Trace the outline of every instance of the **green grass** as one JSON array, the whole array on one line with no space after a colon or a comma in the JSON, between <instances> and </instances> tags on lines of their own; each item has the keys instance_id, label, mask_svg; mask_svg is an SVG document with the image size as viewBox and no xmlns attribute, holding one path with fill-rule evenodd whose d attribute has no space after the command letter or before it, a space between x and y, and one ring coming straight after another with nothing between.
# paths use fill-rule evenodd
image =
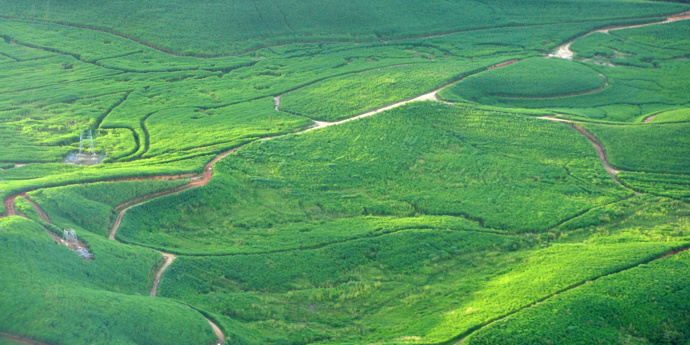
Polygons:
<instances>
[{"instance_id":1,"label":"green grass","mask_svg":"<svg viewBox=\"0 0 690 345\"><path fill-rule=\"evenodd\" d=\"M623 182L635 189L644 192L671 197L672 198L690 201L690 176L677 175L673 174L643 173L635 172L622 172L619 176Z\"/></svg>"},{"instance_id":2,"label":"green grass","mask_svg":"<svg viewBox=\"0 0 690 345\"><path fill-rule=\"evenodd\" d=\"M438 230L410 230L400 233L328 246L321 249L289 252L269 255L242 255L218 258L181 258L173 267L161 290L162 294L203 306L239 323L257 338L256 343L279 343L302 344L315 341L320 344L349 343L435 343L447 341L491 319L529 305L535 301L574 284L631 266L669 250L673 244L556 245L545 249L529 250L534 237L507 237Z\"/></svg>"},{"instance_id":3,"label":"green grass","mask_svg":"<svg viewBox=\"0 0 690 345\"><path fill-rule=\"evenodd\" d=\"M585 91L584 86L568 66L576 66L566 61L550 62L565 65L555 66L552 75L542 75L544 83L540 84L533 82L540 77L538 67L525 68L519 80L509 80L512 71L528 60L498 70L486 72L469 78L453 87L443 91L440 96L453 101L472 101L509 108L551 109L560 113L601 120L620 122L635 122L654 114L684 106L689 103L687 78L678 77L688 74L689 63L686 57L690 53L683 43L687 35L687 21L625 30L613 30L611 34L595 33L575 40L571 46L577 57L596 73L603 74L608 81L609 86L594 93L579 94L574 90ZM561 87L573 90L571 97L554 97ZM574 79L559 79L571 74ZM657 37L664 43L651 42ZM674 39L678 44L666 44Z\"/></svg>"},{"instance_id":4,"label":"green grass","mask_svg":"<svg viewBox=\"0 0 690 345\"><path fill-rule=\"evenodd\" d=\"M310 118L325 121L332 121L350 117L394 103L400 100L411 98L427 93L459 79L464 75L474 73L491 65L508 59L504 57L498 57L491 59L484 59L477 61L430 62L422 65L406 65L379 69L330 79L295 91L282 96L280 109L290 113L303 115Z\"/></svg>"},{"instance_id":5,"label":"green grass","mask_svg":"<svg viewBox=\"0 0 690 345\"><path fill-rule=\"evenodd\" d=\"M27 200L17 197L15 208L35 221L13 217L0 220L0 330L51 344L212 344L215 338L199 310L221 326L232 344L434 343L447 341L510 313L519 318L537 308L518 311L571 286L638 265L690 240L686 201L690 200L685 162L687 129L683 123L688 99L687 22L584 36L572 45L584 62L541 59L560 44L600 27L654 21L653 17L690 8L683 4L610 0L520 1L326 1L262 0L238 2L146 1L0 1L0 169L0 198L24 192L43 207L56 225L43 223ZM682 317L646 309L629 313L620 305L649 301L635 291L609 307L626 315L614 321L591 319L603 326L589 333L617 334L634 322L637 333L655 342L687 338ZM139 196L181 186L187 180L111 182L117 179L198 173L217 154L246 143L240 150L216 164L210 185L157 199L128 211L116 242L104 238L116 206ZM605 143L614 165L627 169L618 176L627 185L646 194L635 196L608 177L588 140L566 126L529 117L554 113L604 122L638 122L651 113L664 123L627 126L585 125ZM308 118L333 121L414 97L466 76L464 81L443 91L446 98L470 103L459 108L430 102L413 104L366 119L298 135L289 135L312 124ZM104 164L90 167L63 164L64 156L79 149L79 131L93 129L97 153L108 153ZM91 263L53 242L44 229L60 234L62 228L74 228L96 257ZM148 297L162 254L146 247L180 254L163 277L159 298ZM486 66L519 58L518 64L486 72ZM552 98L599 88L604 82L603 74L611 85L595 93ZM647 288L649 295L662 296L663 284ZM281 112L274 111L275 96L282 96ZM574 320L558 319L563 326Z\"/></svg>"},{"instance_id":6,"label":"green grass","mask_svg":"<svg viewBox=\"0 0 690 345\"><path fill-rule=\"evenodd\" d=\"M117 235L119 239L173 251L193 253L214 252L232 252L245 250L294 248L292 242L317 236L332 237L347 219L354 221L366 216L388 217L445 216L464 218L479 223L482 227L515 233L543 231L588 209L627 195L602 170L589 141L562 124L511 115L459 108L427 102L420 102L372 117L309 133L256 143L243 148L217 164L214 178L208 186L149 203L128 212ZM360 236L360 227L351 234L340 234L336 237ZM320 239L314 243L310 240L300 242L307 246L324 241Z\"/></svg>"},{"instance_id":7,"label":"green grass","mask_svg":"<svg viewBox=\"0 0 690 345\"><path fill-rule=\"evenodd\" d=\"M585 65L565 60L555 59L534 58L515 63L505 67L484 72L469 77L454 85L441 93L442 98L455 101L465 99L470 101L491 104L496 104L494 98L543 98L560 97L587 92L605 86L605 81L598 73Z\"/></svg>"}]
</instances>

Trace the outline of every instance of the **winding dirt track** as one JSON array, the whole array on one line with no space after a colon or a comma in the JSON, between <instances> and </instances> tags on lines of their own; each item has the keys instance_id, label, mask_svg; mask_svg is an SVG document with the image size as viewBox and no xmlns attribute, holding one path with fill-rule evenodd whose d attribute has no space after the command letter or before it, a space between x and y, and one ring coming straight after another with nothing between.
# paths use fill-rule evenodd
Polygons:
<instances>
[{"instance_id":1,"label":"winding dirt track","mask_svg":"<svg viewBox=\"0 0 690 345\"><path fill-rule=\"evenodd\" d=\"M645 119L644 117L643 123L651 123L657 115L661 114L662 113L657 113L646 117Z\"/></svg>"},{"instance_id":2,"label":"winding dirt track","mask_svg":"<svg viewBox=\"0 0 690 345\"><path fill-rule=\"evenodd\" d=\"M604 167L607 172L612 178L615 182L624 187L628 189L633 190L627 186L620 181L617 176L620 171L611 165L608 159L607 153L605 148L603 144L595 137L589 132L580 126L571 121L557 118L553 116L546 116L538 118L541 119L565 123L572 128L587 138L594 146L599 158L601 163ZM639 192L632 190L636 193Z\"/></svg>"},{"instance_id":3,"label":"winding dirt track","mask_svg":"<svg viewBox=\"0 0 690 345\"><path fill-rule=\"evenodd\" d=\"M166 269L169 267L176 258L175 255L164 253L160 253L164 256L165 262L164 264L157 273L149 296L156 297L161 278ZM19 195L20 196L25 198L35 210L41 219L46 222L52 224L49 218L39 205L24 194ZM224 345L226 340L225 336L218 326L209 319L204 317L211 326L214 333L218 339L217 345ZM8 334L0 333L0 335L25 344L46 345L26 338L22 338L14 336ZM59 243L63 242L59 237L46 229L49 235L55 239ZM80 242L80 246L84 247L86 245ZM14 201L17 196L11 200Z\"/></svg>"},{"instance_id":4,"label":"winding dirt track","mask_svg":"<svg viewBox=\"0 0 690 345\"><path fill-rule=\"evenodd\" d=\"M117 206L115 210L121 210L111 228L108 232L110 240L115 240L119 228L126 212L132 208L146 203L157 197L167 195L178 193L189 189L207 185L211 180L213 176L213 167L215 163L240 149L248 144L244 144L227 151L217 156L204 167L203 177L199 179L194 179L187 185L167 191L141 197L127 202ZM327 127L338 125L367 117L417 101L433 101L442 102L446 104L454 104L440 99L437 94L442 90L452 84L449 84L423 95L397 102L393 104L383 107L352 117L343 120L332 122L328 122L313 120L313 125L300 131L289 134L300 134ZM487 68L487 70L504 67L520 60L516 59L494 65ZM274 97L274 103L276 111L280 111L280 104L282 95ZM263 138L260 140L270 140L288 135L288 134L281 135Z\"/></svg>"},{"instance_id":5,"label":"winding dirt track","mask_svg":"<svg viewBox=\"0 0 690 345\"><path fill-rule=\"evenodd\" d=\"M20 195L28 202L30 203L37 213L42 220L50 224L52 224L51 220L49 218L46 213L42 210L42 208L25 194Z\"/></svg>"},{"instance_id":6,"label":"winding dirt track","mask_svg":"<svg viewBox=\"0 0 690 345\"><path fill-rule=\"evenodd\" d=\"M609 35L610 31L618 30L635 28L674 22L677 21L690 19L690 11L680 13L669 16L664 21L644 24L631 25L617 26L594 30L578 37L556 48L554 52L548 55L548 57L555 57L569 60L573 60L575 54L570 48L572 43L577 39L588 36L595 33L605 33Z\"/></svg>"},{"instance_id":7,"label":"winding dirt track","mask_svg":"<svg viewBox=\"0 0 690 345\"><path fill-rule=\"evenodd\" d=\"M150 293L150 296L154 297L157 295L158 287L160 283L160 280L164 272L172 263L176 258L176 256L172 254L162 253L166 262L164 264L157 273Z\"/></svg>"},{"instance_id":8,"label":"winding dirt track","mask_svg":"<svg viewBox=\"0 0 690 345\"><path fill-rule=\"evenodd\" d=\"M15 199L20 195L15 195L5 198L4 202L5 212L3 216L4 217L14 216L16 215L15 206L14 208Z\"/></svg>"}]
</instances>

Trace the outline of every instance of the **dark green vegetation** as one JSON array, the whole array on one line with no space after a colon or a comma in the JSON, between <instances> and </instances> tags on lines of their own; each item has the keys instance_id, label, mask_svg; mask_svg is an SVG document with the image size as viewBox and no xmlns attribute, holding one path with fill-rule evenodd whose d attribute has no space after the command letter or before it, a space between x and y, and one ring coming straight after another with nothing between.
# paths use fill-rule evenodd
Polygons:
<instances>
[{"instance_id":1,"label":"dark green vegetation","mask_svg":"<svg viewBox=\"0 0 690 345\"><path fill-rule=\"evenodd\" d=\"M226 1L0 1L0 194L20 216L0 218L0 344L15 344L2 334L54 344L215 344L217 339L205 317L219 326L232 344L387 344L543 344L684 344L690 337L685 274L689 255L675 253L690 246L690 130L688 126L690 21L585 35L599 28L653 22L690 8L677 3L609 0L300 1L284 0ZM102 164L90 166L63 164L65 157L78 151L80 131L92 130L96 154L105 156ZM431 100L438 94L454 106L431 101L414 103L370 117L302 133L317 121L338 121L422 95ZM608 175L590 140L565 124L536 118L547 114L575 121L600 141L618 175ZM73 228L95 259L88 262L54 240L66 228ZM163 192L176 190L189 182L194 188L149 200L125 213L114 240L106 238L124 204ZM572 39L575 61L542 58ZM203 168L219 154L237 148L204 172ZM162 253L178 255L165 272Z\"/></svg>"}]
</instances>

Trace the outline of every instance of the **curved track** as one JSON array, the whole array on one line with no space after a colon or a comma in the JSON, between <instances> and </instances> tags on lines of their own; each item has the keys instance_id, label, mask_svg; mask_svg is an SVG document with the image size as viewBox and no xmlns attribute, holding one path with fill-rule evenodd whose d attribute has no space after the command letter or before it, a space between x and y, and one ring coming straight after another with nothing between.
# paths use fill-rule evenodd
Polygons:
<instances>
[{"instance_id":1,"label":"curved track","mask_svg":"<svg viewBox=\"0 0 690 345\"><path fill-rule=\"evenodd\" d=\"M541 119L565 123L572 128L587 138L594 146L601 163L607 172L615 182L627 189L631 190L636 194L640 194L639 192L622 183L617 176L620 171L611 165L608 159L606 149L602 143L592 134L577 124L569 120L561 119L551 116L538 117Z\"/></svg>"},{"instance_id":2,"label":"curved track","mask_svg":"<svg viewBox=\"0 0 690 345\"><path fill-rule=\"evenodd\" d=\"M150 293L150 296L154 297L158 294L157 293L161 278L166 269L169 267L176 258L176 256L172 254L162 253L161 253L164 257L165 262L164 264L157 273Z\"/></svg>"},{"instance_id":3,"label":"curved track","mask_svg":"<svg viewBox=\"0 0 690 345\"><path fill-rule=\"evenodd\" d=\"M570 60L574 60L575 53L570 48L573 42L578 39L596 33L602 33L609 34L610 31L628 29L656 25L690 19L690 11L668 16L665 21L643 24L629 25L610 27L601 29L597 29L580 36L556 48L554 52L548 55L547 57L555 57Z\"/></svg>"}]
</instances>

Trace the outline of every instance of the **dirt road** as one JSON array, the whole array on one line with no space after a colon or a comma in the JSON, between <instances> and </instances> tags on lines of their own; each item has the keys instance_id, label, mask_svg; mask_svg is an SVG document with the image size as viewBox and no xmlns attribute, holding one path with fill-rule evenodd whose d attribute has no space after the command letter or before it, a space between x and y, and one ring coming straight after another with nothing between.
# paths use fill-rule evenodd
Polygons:
<instances>
[{"instance_id":1,"label":"dirt road","mask_svg":"<svg viewBox=\"0 0 690 345\"><path fill-rule=\"evenodd\" d=\"M166 269L169 267L176 258L176 256L172 254L162 253L160 253L164 256L165 262L164 264L157 273L150 293L150 296L154 297L158 294L157 293L161 278Z\"/></svg>"},{"instance_id":2,"label":"dirt road","mask_svg":"<svg viewBox=\"0 0 690 345\"><path fill-rule=\"evenodd\" d=\"M609 35L610 31L628 29L663 24L683 20L690 19L690 11L669 16L665 21L644 24L630 25L612 27L594 30L576 38L556 48L554 52L548 55L548 57L555 57L570 60L574 60L574 52L570 49L571 45L576 39L588 36L595 33L605 33Z\"/></svg>"},{"instance_id":3,"label":"dirt road","mask_svg":"<svg viewBox=\"0 0 690 345\"><path fill-rule=\"evenodd\" d=\"M5 338L13 341L18 343L30 345L48 345L48 344L30 339L9 334L0 332L0 338Z\"/></svg>"}]
</instances>

